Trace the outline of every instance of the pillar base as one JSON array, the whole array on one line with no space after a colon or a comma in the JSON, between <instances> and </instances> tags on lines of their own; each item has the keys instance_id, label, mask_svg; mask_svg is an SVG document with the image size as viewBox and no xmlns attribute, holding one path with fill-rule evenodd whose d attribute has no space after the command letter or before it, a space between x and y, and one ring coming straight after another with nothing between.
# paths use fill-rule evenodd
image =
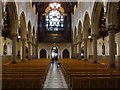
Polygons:
<instances>
[{"instance_id":1,"label":"pillar base","mask_svg":"<svg viewBox=\"0 0 120 90\"><path fill-rule=\"evenodd\" d=\"M12 61L12 64L16 64L16 61Z\"/></svg>"},{"instance_id":2,"label":"pillar base","mask_svg":"<svg viewBox=\"0 0 120 90\"><path fill-rule=\"evenodd\" d=\"M93 61L93 64L99 63L97 61Z\"/></svg>"},{"instance_id":3,"label":"pillar base","mask_svg":"<svg viewBox=\"0 0 120 90\"><path fill-rule=\"evenodd\" d=\"M110 67L116 68L117 67L116 64L109 64L109 68Z\"/></svg>"}]
</instances>

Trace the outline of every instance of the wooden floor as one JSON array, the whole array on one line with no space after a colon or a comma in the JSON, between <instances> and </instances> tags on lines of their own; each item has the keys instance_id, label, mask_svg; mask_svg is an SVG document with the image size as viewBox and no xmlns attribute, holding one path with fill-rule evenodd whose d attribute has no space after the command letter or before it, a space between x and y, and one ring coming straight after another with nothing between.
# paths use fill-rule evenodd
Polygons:
<instances>
[{"instance_id":1,"label":"wooden floor","mask_svg":"<svg viewBox=\"0 0 120 90\"><path fill-rule=\"evenodd\" d=\"M60 72L61 70L66 82L69 89L73 90L77 88L120 88L120 84L119 86L120 80L120 70L119 66L116 68L109 68L108 65L108 61L101 61L99 59L99 63L95 64L92 63L92 60L84 61L85 60L69 59L60 59L58 60L58 64L60 67ZM30 88L42 90L43 87L47 76L49 71L50 71L51 60L49 59L34 59L32 60L28 60L24 61L20 60L17 60L17 64L13 64L12 65L11 60L5 61L2 65L2 84L3 90L7 88L9 89L14 88L19 88L22 90L21 88L26 88L30 89ZM58 72L57 69L56 72ZM48 77L53 77L51 76L50 76Z\"/></svg>"}]
</instances>

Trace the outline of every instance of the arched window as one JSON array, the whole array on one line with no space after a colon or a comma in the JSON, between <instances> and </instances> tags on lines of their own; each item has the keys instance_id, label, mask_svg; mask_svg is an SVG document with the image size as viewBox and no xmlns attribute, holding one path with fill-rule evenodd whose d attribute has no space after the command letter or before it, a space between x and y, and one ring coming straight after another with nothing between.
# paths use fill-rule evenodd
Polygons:
<instances>
[{"instance_id":1,"label":"arched window","mask_svg":"<svg viewBox=\"0 0 120 90\"><path fill-rule=\"evenodd\" d=\"M46 16L45 15L46 29L48 31L52 31L57 32L55 31L63 30L64 26L64 17L60 11L59 8L60 8L60 4L58 3L50 3L52 4L48 4L50 5L50 9Z\"/></svg>"}]
</instances>

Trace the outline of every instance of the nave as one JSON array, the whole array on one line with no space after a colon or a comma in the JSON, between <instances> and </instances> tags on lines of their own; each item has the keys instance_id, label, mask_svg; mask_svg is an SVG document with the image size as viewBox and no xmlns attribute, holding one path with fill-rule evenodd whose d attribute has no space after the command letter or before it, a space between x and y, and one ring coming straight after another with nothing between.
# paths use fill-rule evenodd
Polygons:
<instances>
[{"instance_id":1,"label":"nave","mask_svg":"<svg viewBox=\"0 0 120 90\"><path fill-rule=\"evenodd\" d=\"M0 0L0 59L0 63L1 69L0 75L2 79L2 83L3 89L14 89L12 88L19 89L38 89L63 88L72 90L78 88L88 88L86 89L93 88L119 88L120 78L120 1L113 2L113 0L91 0L94 2L84 2L84 0L73 2L69 2L69 0L64 0L67 2L61 2L61 0L56 0L54 1L48 0L48 2L42 2L34 0L28 0L28 2L21 2L21 0L9 0L2 0L2 3ZM53 64L50 62L53 60L58 60L58 62ZM56 66L60 66L57 69Z\"/></svg>"}]
</instances>

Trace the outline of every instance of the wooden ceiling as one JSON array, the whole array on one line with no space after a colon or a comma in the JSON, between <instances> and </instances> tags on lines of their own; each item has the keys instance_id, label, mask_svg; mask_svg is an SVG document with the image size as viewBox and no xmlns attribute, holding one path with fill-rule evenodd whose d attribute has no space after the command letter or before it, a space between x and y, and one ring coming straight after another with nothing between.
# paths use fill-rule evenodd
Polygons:
<instances>
[{"instance_id":1,"label":"wooden ceiling","mask_svg":"<svg viewBox=\"0 0 120 90\"><path fill-rule=\"evenodd\" d=\"M49 4L51 2L31 2L33 3L31 4L36 6L36 13L43 14L44 13L46 8ZM74 13L74 6L76 5L77 7L77 2L59 2L64 9L65 9L65 13Z\"/></svg>"}]
</instances>

